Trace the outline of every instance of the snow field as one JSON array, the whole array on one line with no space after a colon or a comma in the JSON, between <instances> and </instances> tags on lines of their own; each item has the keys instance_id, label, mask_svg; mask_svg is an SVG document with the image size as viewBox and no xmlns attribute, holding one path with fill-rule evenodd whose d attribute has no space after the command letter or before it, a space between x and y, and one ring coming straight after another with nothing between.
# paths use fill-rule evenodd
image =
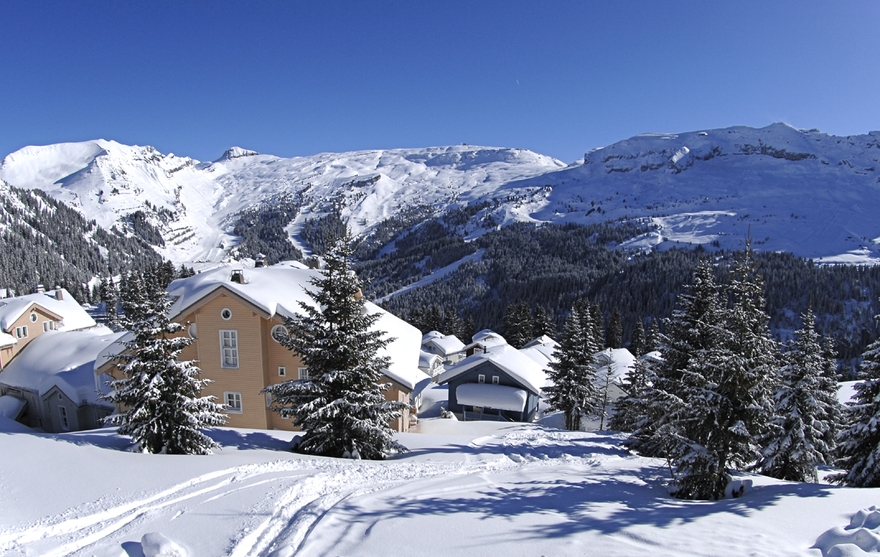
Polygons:
<instances>
[{"instance_id":1,"label":"snow field","mask_svg":"<svg viewBox=\"0 0 880 557\"><path fill-rule=\"evenodd\" d=\"M755 485L742 498L722 501L680 501L667 496L668 471L664 461L634 456L621 447L622 435L562 431L533 425L424 419L418 433L399 435L411 451L383 462L341 460L300 456L285 451L291 433L224 429L209 430L223 448L208 456L151 455L125 452L126 442L108 430L55 435L15 432L13 427L0 431L0 446L7 457L0 461L0 555L142 555L175 546L186 555L276 556L349 555L466 555L741 556L810 556L857 555L878 549L880 512L869 507L877 503L877 490L784 482L756 475L741 476Z\"/></svg>"}]
</instances>

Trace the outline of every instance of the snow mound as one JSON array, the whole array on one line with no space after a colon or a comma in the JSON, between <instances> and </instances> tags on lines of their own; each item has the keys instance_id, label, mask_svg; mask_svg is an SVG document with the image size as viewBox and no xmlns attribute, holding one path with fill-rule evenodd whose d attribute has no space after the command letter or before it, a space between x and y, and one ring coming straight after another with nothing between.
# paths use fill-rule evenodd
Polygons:
<instances>
[{"instance_id":1,"label":"snow mound","mask_svg":"<svg viewBox=\"0 0 880 557\"><path fill-rule=\"evenodd\" d=\"M141 543L143 553L145 557L186 557L186 552L177 544L162 534L157 532L145 534L142 538Z\"/></svg>"},{"instance_id":2,"label":"snow mound","mask_svg":"<svg viewBox=\"0 0 880 557\"><path fill-rule=\"evenodd\" d=\"M874 505L866 509L861 510L854 514L849 525L844 528L835 527L820 535L813 548L818 549L822 552L823 557L850 557L866 555L880 551L880 511Z\"/></svg>"}]
</instances>

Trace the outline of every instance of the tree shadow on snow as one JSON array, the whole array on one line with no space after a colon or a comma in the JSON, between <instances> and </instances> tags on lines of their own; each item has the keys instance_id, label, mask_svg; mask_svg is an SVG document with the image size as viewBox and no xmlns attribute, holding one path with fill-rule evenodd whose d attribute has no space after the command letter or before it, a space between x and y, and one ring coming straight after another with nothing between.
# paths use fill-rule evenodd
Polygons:
<instances>
[{"instance_id":1,"label":"tree shadow on snow","mask_svg":"<svg viewBox=\"0 0 880 557\"><path fill-rule=\"evenodd\" d=\"M290 451L292 444L292 439L283 439L270 434L258 431L244 430L239 430L224 428L212 428L204 430L204 433L224 448L234 448L240 450L267 450ZM284 432L289 434L291 438L298 433L295 432Z\"/></svg>"},{"instance_id":2,"label":"tree shadow on snow","mask_svg":"<svg viewBox=\"0 0 880 557\"><path fill-rule=\"evenodd\" d=\"M827 496L836 487L816 484L786 484L762 486L740 498L716 501L690 501L674 499L666 494L662 487L665 479L658 475L644 480L635 476L637 472L611 470L593 474L579 481L566 480L515 482L475 491L472 495L455 498L422 496L417 499L395 501L393 507L372 511L358 507L354 501L340 509L343 515L349 515L354 523L366 518L377 521L392 518L409 518L420 515L436 516L466 513L478 520L505 519L512 521L531 515L545 515L565 518L557 523L535 526L524 526L509 533L524 540L560 538L587 531L614 534L635 525L666 527L692 522L704 517L721 513L746 517L755 511L775 504L778 499L788 496L807 497Z\"/></svg>"}]
</instances>

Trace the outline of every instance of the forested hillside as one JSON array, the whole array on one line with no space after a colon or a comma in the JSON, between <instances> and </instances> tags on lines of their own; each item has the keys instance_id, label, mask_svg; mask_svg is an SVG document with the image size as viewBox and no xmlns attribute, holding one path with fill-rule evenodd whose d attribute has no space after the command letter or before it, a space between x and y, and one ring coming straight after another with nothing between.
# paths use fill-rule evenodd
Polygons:
<instances>
[{"instance_id":1,"label":"forested hillside","mask_svg":"<svg viewBox=\"0 0 880 557\"><path fill-rule=\"evenodd\" d=\"M647 331L655 319L662 331L663 319L670 316L676 300L700 260L712 260L718 282L725 284L735 252L706 248L641 251L621 250L620 243L651 228L648 220L624 221L586 226L563 226L519 224L490 232L471 242L463 241L444 220L438 218L396 239L394 250L375 260L359 262L360 273L371 283L367 295L384 301L387 308L425 330L439 327L456 328L448 323L471 323L471 328L504 330L505 316L514 305L526 304L533 314L548 313L557 333L572 305L580 298L600 306L606 326L616 311L622 316L623 343L627 344L638 319ZM767 310L774 333L784 338L801 325L799 315L810 306L816 314L820 332L834 337L839 356L846 363L851 363L879 333L873 316L880 313L880 267L821 265L786 253L758 252L754 255L766 285ZM443 267L479 251L481 255L428 285L396 294L391 294ZM473 331L456 331L465 335Z\"/></svg>"},{"instance_id":2,"label":"forested hillside","mask_svg":"<svg viewBox=\"0 0 880 557\"><path fill-rule=\"evenodd\" d=\"M86 285L92 278L101 275L116 275L132 269L143 269L162 262L160 257L138 234L126 235L114 228L108 231L100 227L93 221L87 221L78 211L38 190L19 189L0 182L0 288L10 289L16 293L32 293L39 283L50 289L56 285L65 287L79 300L89 300L90 292Z\"/></svg>"}]
</instances>

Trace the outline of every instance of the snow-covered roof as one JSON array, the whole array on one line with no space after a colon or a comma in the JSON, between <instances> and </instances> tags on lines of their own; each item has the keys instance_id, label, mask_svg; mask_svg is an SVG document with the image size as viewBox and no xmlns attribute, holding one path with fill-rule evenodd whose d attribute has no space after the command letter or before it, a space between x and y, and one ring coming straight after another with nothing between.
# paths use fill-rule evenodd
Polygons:
<instances>
[{"instance_id":1,"label":"snow-covered roof","mask_svg":"<svg viewBox=\"0 0 880 557\"><path fill-rule=\"evenodd\" d=\"M489 361L505 372L535 393L539 392L547 384L546 368L518 350L507 344L492 346L486 353L477 353L450 367L437 378L438 383L443 384L463 373L485 362Z\"/></svg>"},{"instance_id":2,"label":"snow-covered roof","mask_svg":"<svg viewBox=\"0 0 880 557\"><path fill-rule=\"evenodd\" d=\"M18 319L35 304L61 317L62 320L58 327L58 331L68 331L93 327L97 324L85 311L67 290L62 288L48 292L32 294L10 298L0 300L0 329L7 331L12 325ZM61 295L59 300L59 291Z\"/></svg>"},{"instance_id":3,"label":"snow-covered roof","mask_svg":"<svg viewBox=\"0 0 880 557\"><path fill-rule=\"evenodd\" d=\"M13 336L0 330L0 347L11 346L17 343L17 339Z\"/></svg>"},{"instance_id":4,"label":"snow-covered roof","mask_svg":"<svg viewBox=\"0 0 880 557\"><path fill-rule=\"evenodd\" d=\"M531 358L539 364L546 367L551 362L556 361L554 354L559 346L557 342L548 336L544 335L527 343L520 351L524 354Z\"/></svg>"},{"instance_id":5,"label":"snow-covered roof","mask_svg":"<svg viewBox=\"0 0 880 557\"><path fill-rule=\"evenodd\" d=\"M438 363L442 364L443 360L440 356L421 350L420 349L419 363L419 367L425 369L429 369Z\"/></svg>"},{"instance_id":6,"label":"snow-covered roof","mask_svg":"<svg viewBox=\"0 0 880 557\"><path fill-rule=\"evenodd\" d=\"M115 333L106 327L101 326L81 331L49 331L34 338L25 349L0 372L0 383L10 386L34 390L42 396L55 386L75 402L90 402L95 404L98 400L94 372L94 362L99 354L121 337L123 333Z\"/></svg>"},{"instance_id":7,"label":"snow-covered roof","mask_svg":"<svg viewBox=\"0 0 880 557\"><path fill-rule=\"evenodd\" d=\"M598 365L596 379L597 383L604 383L609 373L611 373L611 383L620 383L635 363L636 359L626 348L614 349L609 348L594 354Z\"/></svg>"},{"instance_id":8,"label":"snow-covered roof","mask_svg":"<svg viewBox=\"0 0 880 557\"><path fill-rule=\"evenodd\" d=\"M291 317L295 315L304 315L300 302L314 306L314 301L305 291L317 289L309 281L322 275L320 271L307 268L301 264L293 262L285 262L268 267L243 269L224 267L202 272L191 277L175 280L169 285L168 292L175 300L169 312L174 319L207 296L224 287L264 312L270 316ZM386 355L391 357L391 365L385 372L391 379L410 389L414 388L416 383L425 376L418 368L422 334L415 327L368 301L364 303L368 312L382 315L373 328L386 332L388 337L395 338L387 347L379 351L380 356ZM242 283L231 281L233 270L242 271L244 279Z\"/></svg>"},{"instance_id":9,"label":"snow-covered roof","mask_svg":"<svg viewBox=\"0 0 880 557\"><path fill-rule=\"evenodd\" d=\"M508 345L507 341L499 334L489 329L485 329L475 334L472 338L472 343L464 347L463 350L466 351L474 347L478 346L486 350L491 349L492 347Z\"/></svg>"},{"instance_id":10,"label":"snow-covered roof","mask_svg":"<svg viewBox=\"0 0 880 557\"><path fill-rule=\"evenodd\" d=\"M0 396L0 417L6 418L14 420L18 417L21 411L26 404L24 400L8 395Z\"/></svg>"},{"instance_id":11,"label":"snow-covered roof","mask_svg":"<svg viewBox=\"0 0 880 557\"><path fill-rule=\"evenodd\" d=\"M453 335L444 335L434 332L430 332L423 337L422 342L423 346L429 344L437 347L442 354L449 355L461 352L465 347L464 343L455 336Z\"/></svg>"},{"instance_id":12,"label":"snow-covered roof","mask_svg":"<svg viewBox=\"0 0 880 557\"><path fill-rule=\"evenodd\" d=\"M458 386L456 390L456 397L459 404L470 406L482 406L502 410L523 412L528 398L525 390L509 386L481 383L466 383Z\"/></svg>"}]
</instances>

